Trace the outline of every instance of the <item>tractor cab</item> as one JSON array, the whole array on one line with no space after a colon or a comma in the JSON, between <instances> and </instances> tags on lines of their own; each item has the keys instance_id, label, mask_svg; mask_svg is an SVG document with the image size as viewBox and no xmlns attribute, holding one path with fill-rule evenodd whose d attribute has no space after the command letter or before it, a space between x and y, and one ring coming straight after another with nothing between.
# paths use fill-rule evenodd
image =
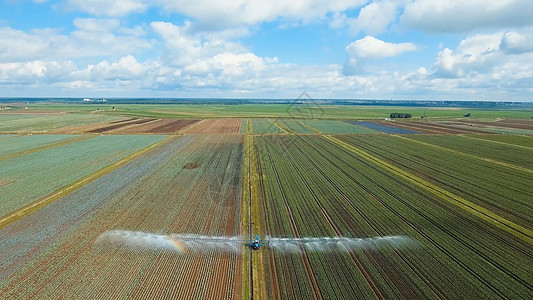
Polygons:
<instances>
[{"instance_id":1,"label":"tractor cab","mask_svg":"<svg viewBox=\"0 0 533 300\"><path fill-rule=\"evenodd\" d=\"M255 238L251 240L250 241L249 247L254 250L259 250L262 245L263 247L263 242L258 235L255 235Z\"/></svg>"}]
</instances>

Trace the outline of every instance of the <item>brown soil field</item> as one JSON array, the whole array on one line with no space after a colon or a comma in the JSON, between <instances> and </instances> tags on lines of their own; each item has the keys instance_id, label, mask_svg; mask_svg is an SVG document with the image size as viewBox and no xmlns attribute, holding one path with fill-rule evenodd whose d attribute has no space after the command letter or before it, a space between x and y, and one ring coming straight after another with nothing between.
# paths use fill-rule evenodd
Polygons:
<instances>
[{"instance_id":1,"label":"brown soil field","mask_svg":"<svg viewBox=\"0 0 533 300\"><path fill-rule=\"evenodd\" d=\"M452 124L448 123L424 122L404 122L400 123L398 122L394 122L389 125L395 126L401 128L409 129L429 134L455 134L478 133L482 133L486 134L486 132L472 128L465 128L461 126L456 126Z\"/></svg>"},{"instance_id":2,"label":"brown soil field","mask_svg":"<svg viewBox=\"0 0 533 300\"><path fill-rule=\"evenodd\" d=\"M462 120L459 122L473 126L486 127L498 127L503 128L520 129L533 130L533 121L528 120L508 119L503 119L505 120L501 120L493 122L473 121Z\"/></svg>"},{"instance_id":3,"label":"brown soil field","mask_svg":"<svg viewBox=\"0 0 533 300\"><path fill-rule=\"evenodd\" d=\"M411 125L414 123L408 122L380 122L375 122L375 123L392 126L399 128L416 131L426 134L438 134L442 133L442 132L438 130L425 128L421 128L417 126Z\"/></svg>"},{"instance_id":4,"label":"brown soil field","mask_svg":"<svg viewBox=\"0 0 533 300\"><path fill-rule=\"evenodd\" d=\"M211 120L206 120L190 129L188 133L213 134L235 133L239 133L242 121L239 119L209 119Z\"/></svg>"},{"instance_id":5,"label":"brown soil field","mask_svg":"<svg viewBox=\"0 0 533 300\"><path fill-rule=\"evenodd\" d=\"M136 119L130 122L125 122L112 125L101 128L90 130L87 132L94 133L101 133L110 131L123 127L133 125L146 123L155 120L153 119Z\"/></svg>"},{"instance_id":6,"label":"brown soil field","mask_svg":"<svg viewBox=\"0 0 533 300\"><path fill-rule=\"evenodd\" d=\"M194 119L163 119L152 122L141 124L137 126L129 127L122 129L118 130L117 132L128 134L148 133L163 134L171 134L176 133L186 127L199 121L200 120Z\"/></svg>"}]
</instances>

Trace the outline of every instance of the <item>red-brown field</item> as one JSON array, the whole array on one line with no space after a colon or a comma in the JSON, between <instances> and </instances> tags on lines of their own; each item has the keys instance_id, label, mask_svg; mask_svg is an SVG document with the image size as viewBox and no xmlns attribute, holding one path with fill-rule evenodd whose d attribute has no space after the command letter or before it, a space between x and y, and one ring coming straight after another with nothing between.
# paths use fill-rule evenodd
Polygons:
<instances>
[{"instance_id":1,"label":"red-brown field","mask_svg":"<svg viewBox=\"0 0 533 300\"><path fill-rule=\"evenodd\" d=\"M383 124L416 131L428 134L456 134L479 133L488 133L474 128L466 128L462 126L456 126L450 123L424 122L420 121L416 122L402 122L396 121L394 122L380 122Z\"/></svg>"},{"instance_id":2,"label":"red-brown field","mask_svg":"<svg viewBox=\"0 0 533 300\"><path fill-rule=\"evenodd\" d=\"M147 123L140 124L137 126L126 127L126 128L116 130L115 133L132 134L172 134L176 133L185 128L199 121L200 120L194 119L162 119Z\"/></svg>"},{"instance_id":3,"label":"red-brown field","mask_svg":"<svg viewBox=\"0 0 533 300\"><path fill-rule=\"evenodd\" d=\"M211 119L209 120L205 120L196 126L195 126L188 131L189 133L212 134L235 133L239 133L242 121L239 119Z\"/></svg>"},{"instance_id":4,"label":"red-brown field","mask_svg":"<svg viewBox=\"0 0 533 300\"><path fill-rule=\"evenodd\" d=\"M147 123L155 120L153 119L147 118L145 119L135 119L132 121L116 123L112 125L94 129L88 131L88 132L93 133L102 133L112 131L123 127L140 124Z\"/></svg>"},{"instance_id":5,"label":"red-brown field","mask_svg":"<svg viewBox=\"0 0 533 300\"><path fill-rule=\"evenodd\" d=\"M528 120L508 119L503 119L505 120L501 120L493 122L473 121L467 120L463 120L459 121L461 122L468 125L486 127L499 127L515 129L520 129L533 130L533 121Z\"/></svg>"}]
</instances>

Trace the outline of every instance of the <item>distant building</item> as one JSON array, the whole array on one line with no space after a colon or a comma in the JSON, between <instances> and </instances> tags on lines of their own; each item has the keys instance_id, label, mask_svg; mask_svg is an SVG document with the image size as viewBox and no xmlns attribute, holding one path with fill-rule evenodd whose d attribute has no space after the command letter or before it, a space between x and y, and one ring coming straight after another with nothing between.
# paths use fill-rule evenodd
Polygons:
<instances>
[{"instance_id":1,"label":"distant building","mask_svg":"<svg viewBox=\"0 0 533 300\"><path fill-rule=\"evenodd\" d=\"M82 102L87 102L92 101L88 98L86 98L82 100L84 101Z\"/></svg>"}]
</instances>

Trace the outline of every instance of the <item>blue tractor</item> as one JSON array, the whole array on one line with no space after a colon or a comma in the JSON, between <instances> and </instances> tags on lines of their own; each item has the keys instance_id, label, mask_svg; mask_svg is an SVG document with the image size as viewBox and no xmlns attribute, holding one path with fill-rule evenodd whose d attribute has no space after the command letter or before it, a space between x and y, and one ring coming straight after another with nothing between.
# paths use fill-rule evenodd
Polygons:
<instances>
[{"instance_id":1,"label":"blue tractor","mask_svg":"<svg viewBox=\"0 0 533 300\"><path fill-rule=\"evenodd\" d=\"M249 245L250 248L254 250L259 250L262 245L263 247L263 242L258 235L255 235L254 239L251 239Z\"/></svg>"}]
</instances>

